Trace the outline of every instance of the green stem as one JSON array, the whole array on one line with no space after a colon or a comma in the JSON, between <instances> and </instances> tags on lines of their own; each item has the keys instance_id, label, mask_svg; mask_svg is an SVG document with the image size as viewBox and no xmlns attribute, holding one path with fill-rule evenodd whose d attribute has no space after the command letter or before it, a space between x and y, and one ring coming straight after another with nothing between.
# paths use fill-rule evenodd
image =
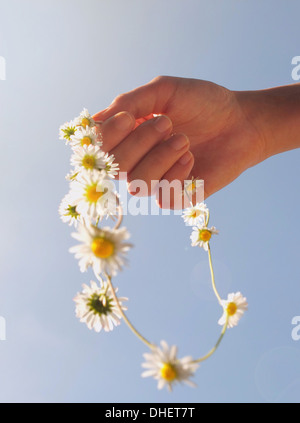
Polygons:
<instances>
[{"instance_id":1,"label":"green stem","mask_svg":"<svg viewBox=\"0 0 300 423\"><path fill-rule=\"evenodd\" d=\"M221 306L221 301L222 301L220 296L218 292L216 287L214 274L212 262L210 246L208 242L208 251L209 263L211 275L212 285L214 292Z\"/></svg>"},{"instance_id":2,"label":"green stem","mask_svg":"<svg viewBox=\"0 0 300 423\"><path fill-rule=\"evenodd\" d=\"M123 210L118 197L119 196L115 195L116 197L116 199L118 207L118 218L116 223L114 227L114 229L118 229L120 226L122 222L123 218Z\"/></svg>"},{"instance_id":3,"label":"green stem","mask_svg":"<svg viewBox=\"0 0 300 423\"><path fill-rule=\"evenodd\" d=\"M208 358L216 351L222 340L225 334L227 328L228 322L228 314L226 314L226 320L221 333L214 347L205 355L196 360L193 362L198 363L204 361ZM221 298L216 288L213 268L211 254L210 246L208 243L208 253L210 270L211 274L212 286L215 294L221 306ZM209 215L208 215L207 219L207 223L208 223Z\"/></svg>"},{"instance_id":4,"label":"green stem","mask_svg":"<svg viewBox=\"0 0 300 423\"><path fill-rule=\"evenodd\" d=\"M205 226L208 227L209 220L210 216L210 213L208 209L207 214L205 220Z\"/></svg>"},{"instance_id":5,"label":"green stem","mask_svg":"<svg viewBox=\"0 0 300 423\"><path fill-rule=\"evenodd\" d=\"M193 203L191 199L189 194L186 189L186 187L184 184L184 191L190 203L191 208L193 205Z\"/></svg>"},{"instance_id":6,"label":"green stem","mask_svg":"<svg viewBox=\"0 0 300 423\"><path fill-rule=\"evenodd\" d=\"M202 357L193 361L195 363L203 362L204 361L210 357L217 349L221 342L225 334L227 328L228 322L228 313L226 316L226 320L221 333L215 345L207 354Z\"/></svg>"},{"instance_id":7,"label":"green stem","mask_svg":"<svg viewBox=\"0 0 300 423\"><path fill-rule=\"evenodd\" d=\"M154 345L150 343L147 339L143 337L140 333L132 324L129 320L121 307L115 292L113 285L111 281L111 276L107 275L106 275L108 283L112 292L113 297L122 316L127 325L134 334L144 343L150 348L154 348ZM99 280L98 276L96 275L98 279Z\"/></svg>"}]
</instances>

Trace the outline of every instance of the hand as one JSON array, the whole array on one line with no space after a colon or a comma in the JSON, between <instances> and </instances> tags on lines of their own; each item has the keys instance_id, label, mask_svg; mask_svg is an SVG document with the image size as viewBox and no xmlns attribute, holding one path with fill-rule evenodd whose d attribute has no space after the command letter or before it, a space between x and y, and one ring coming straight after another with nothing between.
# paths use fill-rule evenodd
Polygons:
<instances>
[{"instance_id":1,"label":"hand","mask_svg":"<svg viewBox=\"0 0 300 423\"><path fill-rule=\"evenodd\" d=\"M103 121L102 130L104 141L103 149L113 154L120 165L120 170L128 172L128 180L143 179L150 185L152 179L182 180L189 179L193 176L204 180L205 198L224 187L240 175L244 170L263 160L264 140L259 130L248 118L242 105L241 96L223 87L207 81L170 77L158 77L147 84L132 91L117 97L108 108L94 115L95 121ZM163 117L153 117L153 114L163 114Z\"/></svg>"}]
</instances>

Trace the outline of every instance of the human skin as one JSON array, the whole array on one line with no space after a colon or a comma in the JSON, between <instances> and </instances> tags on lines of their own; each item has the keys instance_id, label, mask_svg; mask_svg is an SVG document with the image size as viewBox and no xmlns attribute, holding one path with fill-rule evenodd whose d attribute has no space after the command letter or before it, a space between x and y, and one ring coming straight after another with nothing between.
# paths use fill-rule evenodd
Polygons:
<instances>
[{"instance_id":1,"label":"human skin","mask_svg":"<svg viewBox=\"0 0 300 423\"><path fill-rule=\"evenodd\" d=\"M202 80L162 76L154 79L147 84L117 97L108 108L94 115L95 121L102 121L101 128L104 142L103 149L113 154L120 166L120 170L128 173L128 182L138 179L143 180L150 186L151 180L160 180L165 179L171 182L176 179L182 181L196 177L204 180L205 199L230 183L246 170L271 156L300 146L300 84L296 84L256 91L232 91L214 83ZM163 117L152 116L157 114Z\"/></svg>"}]
</instances>

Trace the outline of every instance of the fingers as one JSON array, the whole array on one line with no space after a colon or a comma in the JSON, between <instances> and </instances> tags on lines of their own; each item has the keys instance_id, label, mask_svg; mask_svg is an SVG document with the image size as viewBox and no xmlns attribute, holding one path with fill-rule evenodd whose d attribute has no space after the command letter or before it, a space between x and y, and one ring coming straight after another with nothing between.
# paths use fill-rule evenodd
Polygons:
<instances>
[{"instance_id":1,"label":"fingers","mask_svg":"<svg viewBox=\"0 0 300 423\"><path fill-rule=\"evenodd\" d=\"M190 175L194 164L194 156L190 151L186 151L181 157L164 175L162 179L174 184L174 180L178 185L174 185L174 189L169 195L165 196L163 189L159 189L156 193L156 202L160 208L175 209L181 209L187 207L187 206L183 204L182 190L184 181L190 179Z\"/></svg>"},{"instance_id":2,"label":"fingers","mask_svg":"<svg viewBox=\"0 0 300 423\"><path fill-rule=\"evenodd\" d=\"M188 151L164 174L163 179L164 179L170 182L176 179L183 183L183 181L188 179L188 175L189 176L194 164L194 158L193 154L189 151Z\"/></svg>"},{"instance_id":3,"label":"fingers","mask_svg":"<svg viewBox=\"0 0 300 423\"><path fill-rule=\"evenodd\" d=\"M100 112L96 113L93 117L96 121L104 121L120 111L125 110L129 112L137 119L156 113L161 113L162 114L166 112L166 106L169 99L176 88L176 82L177 78L167 77L157 77L148 83L129 92L121 95L117 97L108 108Z\"/></svg>"},{"instance_id":4,"label":"fingers","mask_svg":"<svg viewBox=\"0 0 300 423\"><path fill-rule=\"evenodd\" d=\"M167 116L161 115L143 122L133 131L135 120L131 114L127 112L121 112L109 118L101 124L101 130L104 142L104 150L113 154L122 172L127 172L129 185L128 189L131 194L140 196L153 194L156 190L156 186L153 181L157 183L163 179L170 182L177 180L180 184L180 193L181 191L181 182L188 177L193 166L194 160L193 155L188 151L189 147L189 141L186 135L182 134L176 134L170 137L172 130L172 122ZM163 199L158 196L160 207L170 207L170 201L165 205ZM145 190L141 191L142 187L140 181L143 181ZM174 203L173 197L171 199L171 207Z\"/></svg>"},{"instance_id":5,"label":"fingers","mask_svg":"<svg viewBox=\"0 0 300 423\"><path fill-rule=\"evenodd\" d=\"M169 170L178 162L177 166L182 174L182 169L186 169L189 162L192 161L191 153L188 152L189 146L189 139L183 134L175 134L167 140L157 145L141 160L139 162L129 174L128 179L129 183L128 190L131 194L140 196L147 195L152 195L156 191L158 183ZM144 181L144 185L139 183L140 180ZM136 187L140 187L137 193ZM144 186L145 190L141 190Z\"/></svg>"},{"instance_id":6,"label":"fingers","mask_svg":"<svg viewBox=\"0 0 300 423\"><path fill-rule=\"evenodd\" d=\"M134 129L135 125L135 119L131 113L123 111L106 120L100 124L100 128L95 130L101 131L103 142L103 150L107 152L111 150L130 134L130 132Z\"/></svg>"},{"instance_id":7,"label":"fingers","mask_svg":"<svg viewBox=\"0 0 300 423\"><path fill-rule=\"evenodd\" d=\"M176 134L170 137L172 130L172 121L165 115L178 86L178 78L164 77L158 77L147 84L117 97L108 108L94 115L95 122L102 121L101 130L103 137L103 149L113 154L122 172L127 172L129 183L129 192L138 195L143 195L142 191L138 193L132 184L133 180L143 180L148 190L144 195L152 194L155 189L153 185L151 191L151 181L165 179L171 182L176 178L179 183L189 176L195 160L189 151L189 140L184 134ZM155 117L155 113L162 116ZM160 201L162 207L164 202Z\"/></svg>"},{"instance_id":8,"label":"fingers","mask_svg":"<svg viewBox=\"0 0 300 423\"><path fill-rule=\"evenodd\" d=\"M132 131L136 127L136 123L135 119L131 113L123 111L109 118L105 121L100 123L96 127L97 132L101 131L102 138L103 144L103 150L107 152L112 150L120 144ZM152 124L154 123L161 137L163 135L162 132L168 133L164 129L161 124L156 125L156 122L160 119L158 117L148 123ZM145 127L144 125L136 132L134 132L134 136L130 139L137 139L137 140L141 138L141 133L145 134ZM167 129L171 129L172 123L168 117L165 116L161 119L167 119ZM140 120L138 127L143 123L149 122L147 120ZM129 145L131 143L125 143ZM150 116L148 119L150 120Z\"/></svg>"},{"instance_id":9,"label":"fingers","mask_svg":"<svg viewBox=\"0 0 300 423\"><path fill-rule=\"evenodd\" d=\"M142 124L137 128L133 132L111 151L119 165L121 171L129 173L143 158L143 157L149 153L154 146L169 137L172 129L172 121L166 116L160 116Z\"/></svg>"}]
</instances>

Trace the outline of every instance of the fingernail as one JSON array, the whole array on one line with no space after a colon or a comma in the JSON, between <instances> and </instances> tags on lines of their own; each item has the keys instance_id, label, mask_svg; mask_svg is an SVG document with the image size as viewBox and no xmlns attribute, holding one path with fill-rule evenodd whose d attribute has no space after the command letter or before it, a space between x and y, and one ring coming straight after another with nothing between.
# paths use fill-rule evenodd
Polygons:
<instances>
[{"instance_id":1,"label":"fingernail","mask_svg":"<svg viewBox=\"0 0 300 423\"><path fill-rule=\"evenodd\" d=\"M189 142L188 137L183 134L174 135L171 140L170 144L176 151L180 150L186 146Z\"/></svg>"},{"instance_id":2,"label":"fingernail","mask_svg":"<svg viewBox=\"0 0 300 423\"><path fill-rule=\"evenodd\" d=\"M185 153L178 161L180 164L184 166L185 165L189 163L192 158L192 155L189 151Z\"/></svg>"},{"instance_id":3,"label":"fingernail","mask_svg":"<svg viewBox=\"0 0 300 423\"><path fill-rule=\"evenodd\" d=\"M117 114L116 114L114 118L115 120L115 124L117 128L123 131L133 128L135 121L133 117L130 113L126 112L121 112Z\"/></svg>"},{"instance_id":4,"label":"fingernail","mask_svg":"<svg viewBox=\"0 0 300 423\"><path fill-rule=\"evenodd\" d=\"M160 132L165 132L171 128L172 126L172 122L170 118L169 118L165 115L161 115L156 119L155 124L156 129Z\"/></svg>"}]
</instances>

